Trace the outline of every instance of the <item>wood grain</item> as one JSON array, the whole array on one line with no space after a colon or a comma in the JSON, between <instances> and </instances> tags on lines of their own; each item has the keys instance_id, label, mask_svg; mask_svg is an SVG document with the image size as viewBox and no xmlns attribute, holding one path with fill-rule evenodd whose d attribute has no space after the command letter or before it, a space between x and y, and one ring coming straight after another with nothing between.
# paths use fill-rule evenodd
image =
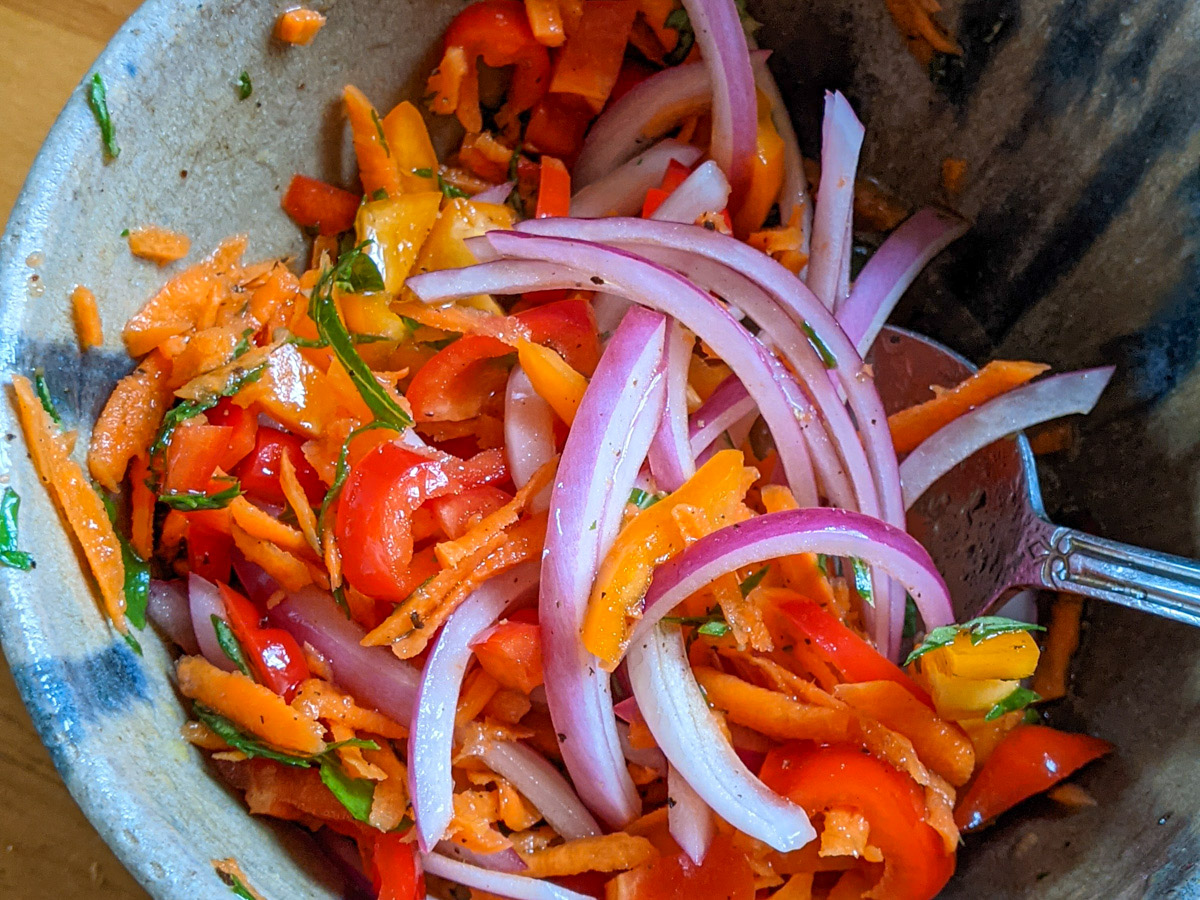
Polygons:
<instances>
[{"instance_id":1,"label":"wood grain","mask_svg":"<svg viewBox=\"0 0 1200 900\"><path fill-rule=\"evenodd\" d=\"M148 897L106 847L73 802L44 749L19 698L6 663L0 662L0 811L0 897L16 900L51 897L61 900L143 900ZM104 45L141 0L0 0L0 131L0 221L6 221L30 165L57 114Z\"/></svg>"}]
</instances>

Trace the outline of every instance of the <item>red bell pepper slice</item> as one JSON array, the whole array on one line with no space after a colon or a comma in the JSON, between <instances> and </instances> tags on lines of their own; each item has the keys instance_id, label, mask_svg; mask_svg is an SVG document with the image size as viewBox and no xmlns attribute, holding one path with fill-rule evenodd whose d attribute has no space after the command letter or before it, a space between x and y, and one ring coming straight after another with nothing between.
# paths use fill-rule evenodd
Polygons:
<instances>
[{"instance_id":1,"label":"red bell pepper slice","mask_svg":"<svg viewBox=\"0 0 1200 900\"><path fill-rule=\"evenodd\" d=\"M188 521L187 536L187 557L189 570L211 582L228 582L232 569L233 544L228 523L228 510L203 510L185 513Z\"/></svg>"},{"instance_id":2,"label":"red bell pepper slice","mask_svg":"<svg viewBox=\"0 0 1200 900\"><path fill-rule=\"evenodd\" d=\"M857 747L848 745L817 746L809 743L793 743L770 750L759 776L768 787L803 807L811 817L835 807L850 807L860 812L869 822L869 842L883 851L884 873L873 895L893 900L931 900L953 875L956 856L945 854L943 840L925 820L926 810L922 791L910 778Z\"/></svg>"},{"instance_id":3,"label":"red bell pepper slice","mask_svg":"<svg viewBox=\"0 0 1200 900\"><path fill-rule=\"evenodd\" d=\"M415 373L406 393L416 421L463 421L480 415L491 400L499 395L506 383L509 366L499 360L515 353L514 348L494 338L482 335L464 335L438 352Z\"/></svg>"},{"instance_id":4,"label":"red bell pepper slice","mask_svg":"<svg viewBox=\"0 0 1200 900\"><path fill-rule=\"evenodd\" d=\"M206 412L206 416L210 424L233 428L228 444L221 456L218 465L224 472L233 472L236 465L254 449L258 427L257 417L253 411L237 405L229 398L222 398L216 406Z\"/></svg>"},{"instance_id":5,"label":"red bell pepper slice","mask_svg":"<svg viewBox=\"0 0 1200 900\"><path fill-rule=\"evenodd\" d=\"M323 499L326 488L319 475L304 455L302 448L304 438L273 428L260 426L256 433L254 448L241 462L236 473L245 494L254 499L269 503L284 504L286 500L280 481L281 461L283 454L287 454L293 465L297 478L310 503L317 504Z\"/></svg>"},{"instance_id":6,"label":"red bell pepper slice","mask_svg":"<svg viewBox=\"0 0 1200 900\"><path fill-rule=\"evenodd\" d=\"M466 71L459 90L457 113L459 120L470 133L482 131L482 118L479 106L478 60L482 58L485 64L495 68L515 66L504 106L497 115L497 121L503 126L534 105L547 91L550 79L550 60L548 50L533 36L522 0L482 0L467 7L453 20L445 33L444 52L460 51L466 63Z\"/></svg>"},{"instance_id":7,"label":"red bell pepper slice","mask_svg":"<svg viewBox=\"0 0 1200 900\"><path fill-rule=\"evenodd\" d=\"M571 179L566 167L561 160L550 156L543 156L541 160L538 197L535 218L556 217L564 217L570 215Z\"/></svg>"},{"instance_id":8,"label":"red bell pepper slice","mask_svg":"<svg viewBox=\"0 0 1200 900\"><path fill-rule=\"evenodd\" d=\"M1068 733L1040 725L1021 725L1009 733L997 746L956 807L955 820L961 831L970 831L982 827L1023 800L1048 789L1085 765L1112 751L1113 745L1106 741L1083 734Z\"/></svg>"},{"instance_id":9,"label":"red bell pepper slice","mask_svg":"<svg viewBox=\"0 0 1200 900\"><path fill-rule=\"evenodd\" d=\"M525 134L525 145L535 152L552 155L572 165L580 150L587 130L596 113L585 99L576 95L549 93L533 107Z\"/></svg>"},{"instance_id":10,"label":"red bell pepper slice","mask_svg":"<svg viewBox=\"0 0 1200 900\"><path fill-rule=\"evenodd\" d=\"M166 470L162 486L163 493L177 494L205 492L234 432L230 427L205 424L189 424L174 431L166 455Z\"/></svg>"},{"instance_id":11,"label":"red bell pepper slice","mask_svg":"<svg viewBox=\"0 0 1200 900\"><path fill-rule=\"evenodd\" d=\"M224 583L218 584L229 624L244 652L247 662L258 681L290 702L300 684L310 677L310 672L299 644L290 633L281 629L260 627L261 613L252 602Z\"/></svg>"},{"instance_id":12,"label":"red bell pepper slice","mask_svg":"<svg viewBox=\"0 0 1200 900\"><path fill-rule=\"evenodd\" d=\"M560 354L572 368L589 377L594 371L600 357L600 343L598 330L590 303L582 299L567 299L530 308L516 315L517 320L529 328L531 341L547 345Z\"/></svg>"},{"instance_id":13,"label":"red bell pepper slice","mask_svg":"<svg viewBox=\"0 0 1200 900\"><path fill-rule=\"evenodd\" d=\"M691 173L690 168L671 158L659 188L648 189L642 212L642 218L650 218L670 195L676 189L684 182Z\"/></svg>"},{"instance_id":14,"label":"red bell pepper slice","mask_svg":"<svg viewBox=\"0 0 1200 900\"><path fill-rule=\"evenodd\" d=\"M322 235L333 235L352 229L362 197L321 181L295 173L282 199L282 208L302 228L314 228Z\"/></svg>"},{"instance_id":15,"label":"red bell pepper slice","mask_svg":"<svg viewBox=\"0 0 1200 900\"><path fill-rule=\"evenodd\" d=\"M776 608L790 628L809 642L810 648L841 674L844 681L851 682L887 680L901 685L923 703L932 708L933 702L929 695L902 670L877 651L874 647L817 604L796 595L797 599L783 601Z\"/></svg>"},{"instance_id":16,"label":"red bell pepper slice","mask_svg":"<svg viewBox=\"0 0 1200 900\"><path fill-rule=\"evenodd\" d=\"M544 682L540 625L511 618L486 630L472 645L476 656L482 668L496 679L502 686L528 694L536 687Z\"/></svg>"},{"instance_id":17,"label":"red bell pepper slice","mask_svg":"<svg viewBox=\"0 0 1200 900\"><path fill-rule=\"evenodd\" d=\"M513 499L511 494L488 484L448 496L437 498L429 502L429 508L444 533L451 539L456 539L464 535L473 523L499 509Z\"/></svg>"},{"instance_id":18,"label":"red bell pepper slice","mask_svg":"<svg viewBox=\"0 0 1200 900\"><path fill-rule=\"evenodd\" d=\"M403 833L375 834L370 852L370 862L368 867L372 874L372 880L379 900L423 900L426 896L425 879L416 855L416 844L406 839Z\"/></svg>"},{"instance_id":19,"label":"red bell pepper slice","mask_svg":"<svg viewBox=\"0 0 1200 900\"><path fill-rule=\"evenodd\" d=\"M751 900L755 897L754 874L746 854L735 846L730 836L721 833L713 841L701 865L697 866L683 852L659 857L617 877L613 883L620 888L607 896L619 896L621 900L696 900L714 898L722 900Z\"/></svg>"}]
</instances>

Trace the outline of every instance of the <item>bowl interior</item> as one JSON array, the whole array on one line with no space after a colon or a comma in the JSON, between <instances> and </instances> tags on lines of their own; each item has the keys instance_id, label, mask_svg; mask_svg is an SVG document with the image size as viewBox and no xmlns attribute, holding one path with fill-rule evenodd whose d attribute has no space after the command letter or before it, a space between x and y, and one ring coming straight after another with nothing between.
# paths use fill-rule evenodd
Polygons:
<instances>
[{"instance_id":1,"label":"bowl interior","mask_svg":"<svg viewBox=\"0 0 1200 900\"><path fill-rule=\"evenodd\" d=\"M1136 6L1087 0L983 0L948 4L944 15L967 51L932 77L907 54L879 0L764 0L751 6L809 155L815 151L822 88L845 90L868 127L863 169L913 205L948 201L975 220L975 229L936 263L904 300L899 319L980 361L995 354L1043 360L1061 368L1117 362L1118 379L1069 452L1042 461L1043 486L1050 512L1115 538L1200 557L1200 255L1200 3L1147 0ZM151 0L127 24L95 67L105 77L123 154L107 163L81 92L71 100L41 153L0 245L0 367L8 374L43 366L69 424L86 434L113 382L131 367L119 340L120 325L169 274L130 257L120 231L150 222L185 231L199 254L233 231L249 233L251 258L301 254L304 243L278 206L281 189L295 170L349 183L353 164L336 99L347 81L361 86L379 107L417 95L437 37L462 2L339 0L313 46L283 49L268 37L283 1L220 0L197 5ZM177 734L184 715L168 678L169 656L149 632L139 659L103 625L90 585L19 440L0 442L0 465L23 498L23 539L39 560L32 574L0 570L0 638L36 724L80 806L138 878L156 898L224 896L210 861L234 855L266 897L332 898L335 889L304 862L311 849L301 835L250 818ZM1109 738L1119 751L1082 778L1100 806L1069 815L1040 800L964 849L949 897L1200 896L1197 765L1200 635L1180 626L1091 605L1073 693L1052 707L1052 721ZM107 334L104 349L78 354L66 299L80 282L100 297ZM944 157L967 160L963 194L949 199L939 181ZM243 69L253 77L254 95L239 102L235 82ZM20 433L9 403L0 413L5 435Z\"/></svg>"}]
</instances>

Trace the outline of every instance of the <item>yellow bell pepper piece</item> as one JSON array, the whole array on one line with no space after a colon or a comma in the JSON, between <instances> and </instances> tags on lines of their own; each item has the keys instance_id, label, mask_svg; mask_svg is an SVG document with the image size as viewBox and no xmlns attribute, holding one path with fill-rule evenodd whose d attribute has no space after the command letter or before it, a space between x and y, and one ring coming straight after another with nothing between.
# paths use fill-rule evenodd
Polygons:
<instances>
[{"instance_id":1,"label":"yellow bell pepper piece","mask_svg":"<svg viewBox=\"0 0 1200 900\"><path fill-rule=\"evenodd\" d=\"M784 143L773 124L770 101L760 90L757 94L757 119L756 150L752 159L751 178L744 198L732 217L735 234L742 239L762 226L773 205L777 202L782 188L784 176Z\"/></svg>"},{"instance_id":2,"label":"yellow bell pepper piece","mask_svg":"<svg viewBox=\"0 0 1200 900\"><path fill-rule=\"evenodd\" d=\"M1020 679L1032 676L1037 667L1039 648L1028 632L1019 631L995 636L974 645L966 633L958 634L953 644L943 649L946 670L952 675L976 679Z\"/></svg>"},{"instance_id":3,"label":"yellow bell pepper piece","mask_svg":"<svg viewBox=\"0 0 1200 900\"><path fill-rule=\"evenodd\" d=\"M758 473L752 468L745 467L742 452L735 450L725 450L717 453L675 492L634 516L622 530L600 567L591 595L583 629L583 641L588 650L597 656L606 670L616 669L628 641L630 632L629 618L637 615L639 604L648 588L655 567L684 549L686 543L674 520L673 511L684 504L705 512L714 529L719 529L732 520Z\"/></svg>"},{"instance_id":4,"label":"yellow bell pepper piece","mask_svg":"<svg viewBox=\"0 0 1200 900\"><path fill-rule=\"evenodd\" d=\"M534 389L566 424L572 424L588 383L586 378L574 369L551 348L521 339L517 345L519 361Z\"/></svg>"},{"instance_id":5,"label":"yellow bell pepper piece","mask_svg":"<svg viewBox=\"0 0 1200 900\"><path fill-rule=\"evenodd\" d=\"M418 252L436 222L442 197L441 192L421 192L367 202L360 207L356 220L356 230L359 243L370 241L365 250L383 276L386 291L392 295L399 293L417 258Z\"/></svg>"},{"instance_id":6,"label":"yellow bell pepper piece","mask_svg":"<svg viewBox=\"0 0 1200 900\"><path fill-rule=\"evenodd\" d=\"M354 334L384 337L390 340L399 341L405 340L409 335L409 330L402 319L389 308L386 298L379 294L346 294L339 298L342 315L348 330Z\"/></svg>"},{"instance_id":7,"label":"yellow bell pepper piece","mask_svg":"<svg viewBox=\"0 0 1200 900\"><path fill-rule=\"evenodd\" d=\"M927 654L920 659L919 681L925 686L932 696L939 715L951 719L961 719L986 714L994 706L1010 695L1019 685L1019 680L994 678L988 679L967 678L953 674L949 667L949 648L940 648Z\"/></svg>"},{"instance_id":8,"label":"yellow bell pepper piece","mask_svg":"<svg viewBox=\"0 0 1200 900\"><path fill-rule=\"evenodd\" d=\"M439 162L422 115L415 105L405 100L395 107L382 121L382 127L390 154L398 166L401 188L404 193L411 193L440 191L437 179Z\"/></svg>"},{"instance_id":9,"label":"yellow bell pepper piece","mask_svg":"<svg viewBox=\"0 0 1200 900\"><path fill-rule=\"evenodd\" d=\"M417 273L470 266L478 262L465 243L468 238L476 237L492 230L509 230L515 225L515 212L507 205L483 203L457 198L446 203L426 241L422 246L414 268ZM462 305L502 314L503 310L486 294L457 301Z\"/></svg>"}]
</instances>

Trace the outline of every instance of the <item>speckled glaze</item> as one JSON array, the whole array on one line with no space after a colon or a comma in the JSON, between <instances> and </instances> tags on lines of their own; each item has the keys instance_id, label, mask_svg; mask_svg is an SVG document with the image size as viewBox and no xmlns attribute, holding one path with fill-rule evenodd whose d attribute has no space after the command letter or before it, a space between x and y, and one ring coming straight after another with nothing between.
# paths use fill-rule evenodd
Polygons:
<instances>
[{"instance_id":1,"label":"speckled glaze","mask_svg":"<svg viewBox=\"0 0 1200 900\"><path fill-rule=\"evenodd\" d=\"M955 203L977 226L921 279L901 308L901 320L980 361L999 354L1041 359L1063 368L1118 362L1118 378L1071 454L1041 468L1048 507L1063 520L1086 518L1096 533L1181 554L1200 556L1200 372L1200 4L1183 0L973 0L945 5L968 54L938 85L905 53L879 0L751 2L809 153L814 151L821 88L844 89L868 126L864 169L914 203L943 201L939 161L950 154L968 160L967 188ZM283 48L268 37L287 0L151 0L131 19L99 60L123 153L107 163L81 90L68 104L39 157L0 243L0 371L45 369L68 424L86 433L112 383L131 366L119 342L119 324L171 273L130 257L120 230L151 222L188 232L199 255L232 231L249 232L251 258L301 253L304 245L277 205L280 190L294 170L349 183L352 159L336 100L343 83L355 81L382 107L414 94L439 31L462 3L419 0L324 0L330 22L309 48ZM173 900L229 896L210 868L212 859L234 856L268 899L336 897L304 835L252 819L177 734L184 717L169 678L169 656L149 631L138 659L106 627L76 553L18 438L0 441L0 469L22 496L22 544L39 562L32 574L0 570L0 637L26 703L70 790L96 827L152 895ZM1200 635L1181 626L1092 606L1072 696L1052 706L1052 721L1112 739L1120 749L1082 779L1100 807L1068 816L1039 800L964 850L948 898L1198 898ZM68 295L81 282L102 300L106 347L81 356L70 326ZM0 435L19 434L10 402L0 404ZM242 69L251 73L255 94L239 103L235 83Z\"/></svg>"}]
</instances>

